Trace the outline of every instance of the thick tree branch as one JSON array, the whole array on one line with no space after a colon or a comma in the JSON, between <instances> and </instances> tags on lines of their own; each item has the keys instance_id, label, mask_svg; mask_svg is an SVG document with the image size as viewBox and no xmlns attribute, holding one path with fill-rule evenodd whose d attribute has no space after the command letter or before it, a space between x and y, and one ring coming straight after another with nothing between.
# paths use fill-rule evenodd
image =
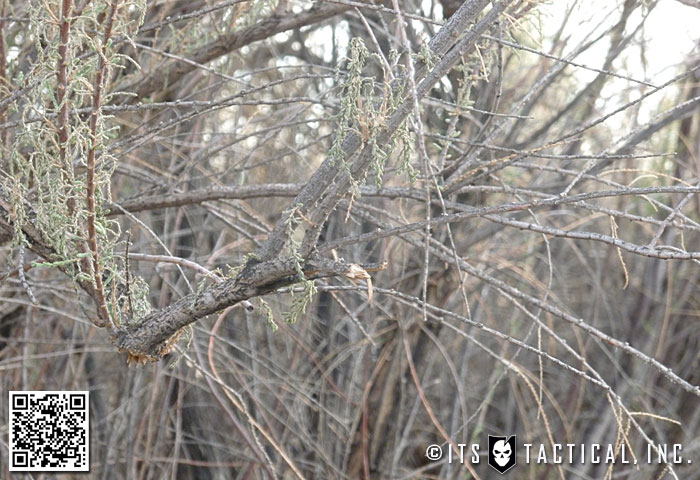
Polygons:
<instances>
[{"instance_id":1,"label":"thick tree branch","mask_svg":"<svg viewBox=\"0 0 700 480\"><path fill-rule=\"evenodd\" d=\"M372 148L365 145L360 135L351 132L342 144L342 150L346 163L351 164L351 174L340 175L341 166L338 159L329 157L315 172L302 191L292 203L298 214L309 217L311 226L307 231L302 248L301 255L308 255L313 248L323 223L338 203L348 192L352 178L362 178L373 158ZM472 0L464 3L429 43L429 47L434 54L443 58L426 77L427 66L421 65L416 70L416 80L423 79L418 86L417 93L420 97L424 96L441 77L445 75L468 50L472 48L478 38L506 7L509 2L494 2L493 7L485 17L472 29L468 31L455 47L449 50L456 40L478 16L488 3L484 0ZM274 230L262 251L263 258L269 259L278 255L288 240L288 216L283 215L277 223ZM382 133L378 137L377 143L388 143L395 132L412 111L413 99L407 97L387 121Z\"/></svg>"},{"instance_id":2,"label":"thick tree branch","mask_svg":"<svg viewBox=\"0 0 700 480\"><path fill-rule=\"evenodd\" d=\"M198 319L249 298L265 294L275 289L298 281L294 259L280 259L280 255L288 239L288 224L291 213L282 215L268 241L262 250L262 262L254 265L248 264L237 278L210 287L201 292L187 296L167 307L152 313L134 325L126 327L116 334L117 347L138 357L158 358L168 351L171 338L182 328ZM421 99L474 45L479 37L498 17L511 1L495 1L490 11L470 30L459 40L461 35L487 5L488 0L472 0L464 3L430 43L430 48L443 57L426 76L427 66L419 67L417 75L424 77L417 86L415 94ZM337 159L328 157L291 204L302 217L308 215L311 219L299 254L308 259L316 244L322 224L333 209L348 192L351 180L349 175L340 173L340 165ZM350 165L352 178L361 178L370 165L372 158L371 148L367 148L359 136L350 134L342 146ZM379 141L388 141L412 110L413 98L404 98L402 103L388 120Z\"/></svg>"},{"instance_id":3,"label":"thick tree branch","mask_svg":"<svg viewBox=\"0 0 700 480\"><path fill-rule=\"evenodd\" d=\"M128 353L139 360L146 359L157 360L167 352L172 343L171 339L183 328L201 318L248 299L259 296L300 281L296 266L296 260L292 258L278 258L262 262L250 260L236 277L213 285L200 292L195 292L180 299L167 307L153 312L139 320L137 324L127 326L119 330L115 337L115 343L120 350ZM332 262L318 258L308 262L303 268L305 278L312 279L333 276L351 276L355 266L344 261Z\"/></svg>"},{"instance_id":4,"label":"thick tree branch","mask_svg":"<svg viewBox=\"0 0 700 480\"><path fill-rule=\"evenodd\" d=\"M509 4L510 0L494 2L490 11L448 51L431 71L420 80L426 68L423 64L416 68L416 86L388 120L382 134L378 135L377 144L388 144L396 131L413 110L414 100L410 94L416 94L418 100L424 97L441 78L446 75L463 56L474 48L476 42L489 26L494 23ZM374 158L371 145L364 145L356 159L347 161L352 163L349 174L339 175L334 184L330 186L327 193L318 206L314 206L308 215L312 228L308 229L302 243L301 254L305 256L310 254L314 249L324 223L329 215L336 207L339 201L348 194L352 179L363 178ZM484 3L477 0L473 2L465 2L454 16L460 18L460 22L450 21L436 34L436 39L443 39L442 31L452 28L456 30L447 31L445 35L458 36L461 28L473 20L480 10L473 7L476 3L480 8ZM470 15L464 15L462 11L467 11Z\"/></svg>"},{"instance_id":5,"label":"thick tree branch","mask_svg":"<svg viewBox=\"0 0 700 480\"><path fill-rule=\"evenodd\" d=\"M216 186L184 192L180 192L138 197L120 202L103 205L109 217L121 215L126 211L130 213L199 204L205 202L225 199L232 200L277 197L293 197L299 194L304 187L304 184L261 184L226 186ZM390 198L411 197L417 192L415 188L399 187L387 187L379 188L365 185L360 187L360 195L365 196L376 196Z\"/></svg>"},{"instance_id":6,"label":"thick tree branch","mask_svg":"<svg viewBox=\"0 0 700 480\"><path fill-rule=\"evenodd\" d=\"M350 6L320 4L307 11L293 15L284 15L274 14L249 27L223 36L213 42L202 47L188 57L188 63L173 60L167 62L165 66L154 71L147 77L137 83L118 88L119 90L132 91L137 94L132 101L138 101L160 91L159 98L178 87L174 86L180 78L196 69L196 64L204 64L249 44L268 38L276 34L320 22L348 10Z\"/></svg>"},{"instance_id":7,"label":"thick tree branch","mask_svg":"<svg viewBox=\"0 0 700 480\"><path fill-rule=\"evenodd\" d=\"M700 0L676 0L683 4L689 6L700 9Z\"/></svg>"}]
</instances>

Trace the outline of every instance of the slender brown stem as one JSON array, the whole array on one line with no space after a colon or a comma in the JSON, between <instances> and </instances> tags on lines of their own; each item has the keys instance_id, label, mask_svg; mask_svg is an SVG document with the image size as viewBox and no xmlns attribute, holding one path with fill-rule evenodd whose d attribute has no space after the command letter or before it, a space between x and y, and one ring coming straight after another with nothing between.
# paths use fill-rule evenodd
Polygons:
<instances>
[{"instance_id":1,"label":"slender brown stem","mask_svg":"<svg viewBox=\"0 0 700 480\"><path fill-rule=\"evenodd\" d=\"M86 199L88 214L87 222L88 242L92 255L92 264L91 268L95 284L95 300L97 304L98 312L103 321L108 322L114 329L115 325L106 303L102 276L95 224L96 220L96 206L95 197L96 183L95 179L96 159L96 152L98 140L97 135L98 123L102 101L102 96L106 64L107 43L111 35L114 16L117 9L119 0L112 0L110 10L105 29L95 80L91 115L90 120L90 131L92 140L87 159L87 184Z\"/></svg>"},{"instance_id":2,"label":"slender brown stem","mask_svg":"<svg viewBox=\"0 0 700 480\"><path fill-rule=\"evenodd\" d=\"M6 0L3 0L0 8L0 92L2 92L3 87L7 87L9 92L9 85L6 76L7 55L5 41L5 20L3 19L6 13ZM0 131L0 145L7 145L7 129L3 127ZM6 120L6 107L2 107L0 110L0 124L4 124ZM0 160L0 167L3 167L3 162Z\"/></svg>"},{"instance_id":3,"label":"slender brown stem","mask_svg":"<svg viewBox=\"0 0 700 480\"><path fill-rule=\"evenodd\" d=\"M72 4L71 0L63 0L61 10L60 29L58 50L57 79L57 99L59 111L58 122L59 152L59 158L64 178L69 184L72 177L72 171L70 163L67 158L67 147L69 136L68 126L69 122L69 107L67 99L68 87L67 69L68 59L68 47L71 23L70 18ZM69 194L68 206L71 212L75 212L75 203Z\"/></svg>"}]
</instances>

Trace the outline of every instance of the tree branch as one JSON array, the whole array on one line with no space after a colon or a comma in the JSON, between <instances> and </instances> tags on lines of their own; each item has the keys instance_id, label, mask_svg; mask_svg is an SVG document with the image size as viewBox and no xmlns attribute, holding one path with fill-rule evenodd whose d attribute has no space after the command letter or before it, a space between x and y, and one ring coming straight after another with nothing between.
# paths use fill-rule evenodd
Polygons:
<instances>
[{"instance_id":1,"label":"tree branch","mask_svg":"<svg viewBox=\"0 0 700 480\"><path fill-rule=\"evenodd\" d=\"M189 57L190 62L186 63L180 62L174 59L163 67L155 70L147 77L134 84L126 85L117 89L137 93L132 101L138 101L160 91L159 97L165 96L176 88L178 80L195 69L197 64L204 64L251 43L268 38L276 34L320 22L348 10L350 6L320 4L307 11L294 15L282 15L274 14L247 28L222 36L217 40L202 47Z\"/></svg>"},{"instance_id":2,"label":"tree branch","mask_svg":"<svg viewBox=\"0 0 700 480\"><path fill-rule=\"evenodd\" d=\"M282 214L262 251L262 262L253 264L249 261L241 273L234 279L209 287L202 292L189 295L162 309L151 313L135 325L126 326L118 332L115 340L118 347L139 359L146 358L157 359L167 352L174 336L185 326L205 316L252 297L262 295L280 287L301 281L295 269L298 260L279 257L289 238L288 223L292 214L310 219L299 254L303 259L308 259L316 245L322 224L341 199L348 193L352 178L362 178L372 161L372 152L357 134L349 134L342 147L351 170L350 175L340 173L341 167L335 158L327 158L292 203L294 212ZM430 42L430 48L437 54L444 55L434 68L426 74L427 66L421 64L415 75L425 76L414 91L420 99L472 48L480 36L498 17L512 0L494 1L491 10L470 30L466 30L488 3L487 0L466 1ZM388 141L412 110L413 99L409 93L388 120L379 141ZM310 268L305 264L305 272ZM464 36L459 38L466 29Z\"/></svg>"},{"instance_id":3,"label":"tree branch","mask_svg":"<svg viewBox=\"0 0 700 480\"><path fill-rule=\"evenodd\" d=\"M346 174L341 175L339 163L336 158L328 157L313 175L304 188L292 203L298 214L309 217L311 227L307 230L300 253L304 256L311 252L315 244L323 224L330 213L348 192L352 178L362 178L373 158L371 147L365 145L360 135L350 132L341 147L346 163L350 164L350 175ZM443 56L441 60L417 87L417 93L420 97L424 96L437 81L449 71L452 67L475 43L478 38L505 8L510 1L502 2L494 2L493 8L473 29L467 30L469 25L485 7L488 2L484 0L472 0L464 3L429 43L429 47L435 55ZM279 255L288 240L287 228L289 216L284 214L278 221L273 232L261 252L263 258L268 259ZM406 98L387 121L382 133L378 136L377 143L387 143L412 110L413 98ZM416 71L416 80L423 77L427 68L423 63ZM448 52L450 47L464 30L468 31L458 44Z\"/></svg>"},{"instance_id":4,"label":"tree branch","mask_svg":"<svg viewBox=\"0 0 700 480\"><path fill-rule=\"evenodd\" d=\"M301 279L297 272L297 260L293 258L277 258L262 262L250 259L240 273L235 277L213 285L200 292L190 294L162 309L154 311L134 324L118 330L114 339L116 345L120 350L128 353L139 362L147 359L156 360L166 354L181 329L201 318L248 299L269 293L277 289L299 282ZM332 276L352 276L356 265L341 261L335 262L316 258L303 266L304 278L314 279Z\"/></svg>"}]
</instances>

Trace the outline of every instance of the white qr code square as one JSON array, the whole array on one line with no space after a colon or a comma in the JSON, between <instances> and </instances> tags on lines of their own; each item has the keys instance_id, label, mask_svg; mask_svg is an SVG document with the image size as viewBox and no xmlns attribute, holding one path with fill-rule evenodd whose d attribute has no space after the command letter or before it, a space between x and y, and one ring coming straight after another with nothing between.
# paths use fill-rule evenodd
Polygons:
<instances>
[{"instance_id":1,"label":"white qr code square","mask_svg":"<svg viewBox=\"0 0 700 480\"><path fill-rule=\"evenodd\" d=\"M10 471L89 472L89 391L9 391L9 441Z\"/></svg>"}]
</instances>

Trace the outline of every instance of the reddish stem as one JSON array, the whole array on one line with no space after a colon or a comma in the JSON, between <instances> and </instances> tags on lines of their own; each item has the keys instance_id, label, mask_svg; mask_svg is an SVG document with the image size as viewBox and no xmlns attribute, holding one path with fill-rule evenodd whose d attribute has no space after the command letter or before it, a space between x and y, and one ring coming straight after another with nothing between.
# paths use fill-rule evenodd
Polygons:
<instances>
[{"instance_id":1,"label":"reddish stem","mask_svg":"<svg viewBox=\"0 0 700 480\"><path fill-rule=\"evenodd\" d=\"M109 312L106 302L99 259L99 254L95 224L96 220L95 183L95 175L98 121L101 109L103 84L106 68L107 43L111 35L114 17L119 0L113 0L110 6L110 11L105 28L101 51L100 53L93 91L92 111L90 119L90 131L92 139L87 158L87 186L86 199L88 214L87 222L88 238L88 244L92 254L92 271L95 284L95 298L99 314L103 321L108 322L115 329L115 324Z\"/></svg>"}]
</instances>

